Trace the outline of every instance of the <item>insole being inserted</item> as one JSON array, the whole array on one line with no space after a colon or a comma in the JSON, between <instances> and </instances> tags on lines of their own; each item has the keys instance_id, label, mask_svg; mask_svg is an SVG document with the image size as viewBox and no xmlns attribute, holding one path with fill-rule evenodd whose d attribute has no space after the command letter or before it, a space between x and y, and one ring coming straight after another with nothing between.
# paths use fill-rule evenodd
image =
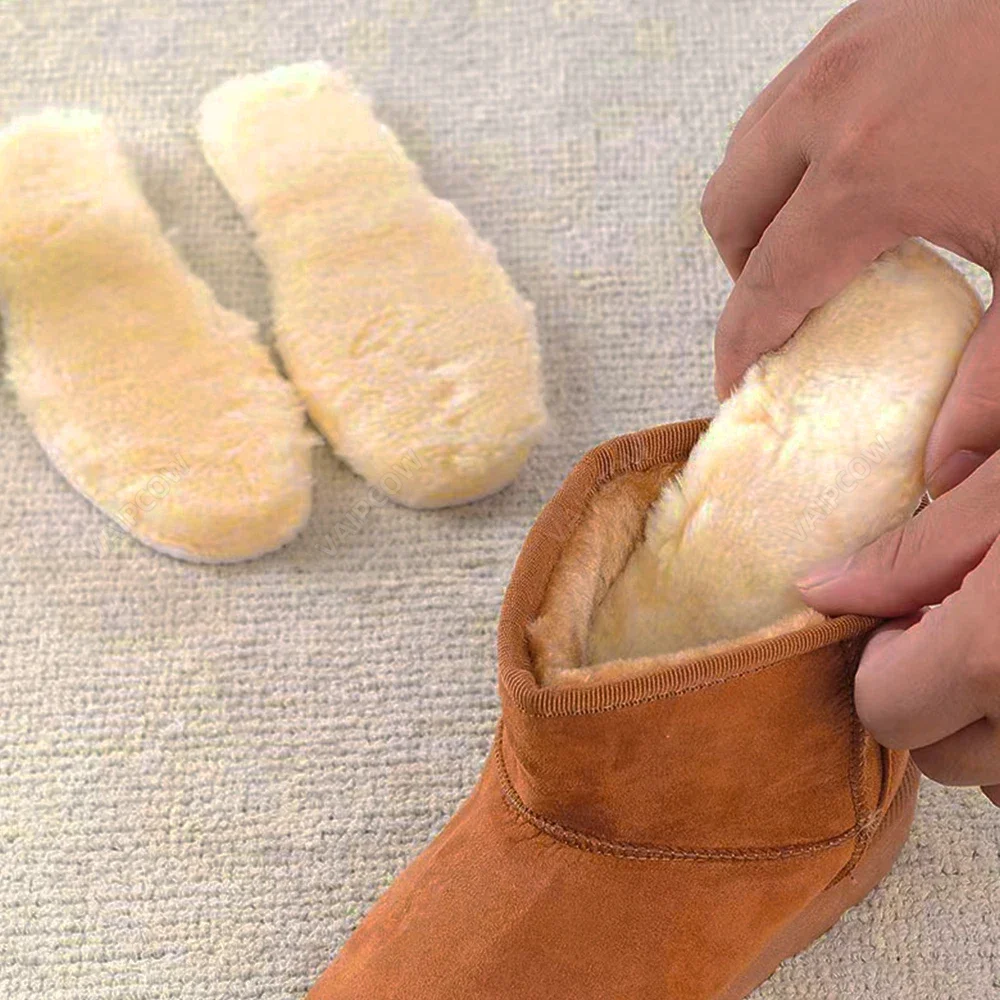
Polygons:
<instances>
[{"instance_id":1,"label":"insole being inserted","mask_svg":"<svg viewBox=\"0 0 1000 1000\"><path fill-rule=\"evenodd\" d=\"M793 581L820 560L854 551L911 516L924 490L923 458L927 440L964 348L982 313L981 302L963 278L943 258L914 240L881 257L831 302L813 312L783 349L758 361L725 404L693 451L682 473L667 484L648 515L644 536L593 615L586 657L591 666L616 660L670 653L737 638L771 625L805 608Z\"/></svg>"}]
</instances>

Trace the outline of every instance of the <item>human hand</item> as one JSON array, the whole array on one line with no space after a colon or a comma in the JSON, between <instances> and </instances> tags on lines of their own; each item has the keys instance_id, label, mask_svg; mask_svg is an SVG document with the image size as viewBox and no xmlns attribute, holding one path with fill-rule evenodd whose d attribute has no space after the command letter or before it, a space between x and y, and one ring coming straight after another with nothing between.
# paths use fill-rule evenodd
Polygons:
<instances>
[{"instance_id":1,"label":"human hand","mask_svg":"<svg viewBox=\"0 0 1000 1000\"><path fill-rule=\"evenodd\" d=\"M980 785L994 804L1000 806L1000 506L1000 457L996 455L975 471L968 479L899 528L846 559L818 567L798 585L805 601L825 614L862 613L896 619L877 631L863 652L855 683L856 708L865 726L880 743L891 748L911 750L915 763L928 776L947 785Z\"/></svg>"},{"instance_id":2,"label":"human hand","mask_svg":"<svg viewBox=\"0 0 1000 1000\"><path fill-rule=\"evenodd\" d=\"M911 236L921 236L985 267L996 278L1000 268L1000 6L996 0L861 0L840 13L761 94L736 126L723 162L706 189L702 207L705 224L736 283L717 328L715 351L717 391L724 398L754 359L786 342L810 310L828 301L880 253ZM932 494L937 496L963 479L1000 446L1000 304L989 310L972 338L928 444L925 465Z\"/></svg>"}]
</instances>

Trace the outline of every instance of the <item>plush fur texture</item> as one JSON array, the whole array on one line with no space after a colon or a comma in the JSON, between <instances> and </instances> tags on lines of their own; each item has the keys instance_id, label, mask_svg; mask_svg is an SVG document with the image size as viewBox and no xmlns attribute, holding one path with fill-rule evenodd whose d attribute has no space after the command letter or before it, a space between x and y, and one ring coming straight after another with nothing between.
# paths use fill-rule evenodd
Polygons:
<instances>
[{"instance_id":1,"label":"plush fur texture","mask_svg":"<svg viewBox=\"0 0 1000 1000\"><path fill-rule=\"evenodd\" d=\"M616 577L620 574L641 536L647 512L675 467L661 466L645 472L633 472L615 479L603 486L592 500L582 521L569 539L549 582L539 616L528 625L528 641L536 673L543 683L551 683L560 676L577 670L587 660L587 643L592 611L604 598Z\"/></svg>"},{"instance_id":2,"label":"plush fur texture","mask_svg":"<svg viewBox=\"0 0 1000 1000\"><path fill-rule=\"evenodd\" d=\"M308 519L311 503L311 449L317 438L306 429L304 408L290 385L279 375L250 321L219 306L206 286L189 272L162 232L108 126L96 114L54 111L13 121L0 135L0 296L3 300L8 370L21 408L54 464L78 490L143 542L174 556L201 561L232 561L256 556L290 541Z\"/></svg>"},{"instance_id":3,"label":"plush fur texture","mask_svg":"<svg viewBox=\"0 0 1000 1000\"><path fill-rule=\"evenodd\" d=\"M763 627L803 607L794 580L818 561L855 550L911 516L924 489L923 459L927 440L968 339L981 317L981 304L967 283L940 256L913 241L883 256L833 300L810 315L786 348L760 361L722 408L677 480L667 486L650 514L643 541L597 611L589 641L589 663L666 653L737 637Z\"/></svg>"},{"instance_id":4,"label":"plush fur texture","mask_svg":"<svg viewBox=\"0 0 1000 1000\"><path fill-rule=\"evenodd\" d=\"M632 674L685 657L800 627L810 616L793 582L818 560L853 551L911 516L924 489L923 457L930 430L982 308L972 289L941 257L912 240L880 258L841 294L810 315L790 343L753 367L695 447L683 471L671 476L646 516L637 491L625 505L602 493L556 572L541 615L532 627L533 654L543 683L579 683Z\"/></svg>"},{"instance_id":5,"label":"plush fur texture","mask_svg":"<svg viewBox=\"0 0 1000 1000\"><path fill-rule=\"evenodd\" d=\"M516 292L491 249L452 205L431 195L394 135L374 117L369 101L340 73L317 61L229 81L208 95L202 106L199 132L207 159L256 232L258 249L270 272L276 321L275 340L290 376L305 397L311 417L338 453L366 479L383 485L393 500L415 507L435 507L471 501L503 487L515 477L546 422L533 309ZM405 461L407 475L393 473Z\"/></svg>"},{"instance_id":6,"label":"plush fur texture","mask_svg":"<svg viewBox=\"0 0 1000 1000\"><path fill-rule=\"evenodd\" d=\"M678 470L672 466L662 466L646 471L629 473L604 484L592 499L581 522L567 542L563 555L553 571L539 614L527 626L528 643L536 676L544 686L612 681L654 669L673 666L725 650L739 643L761 640L823 621L823 616L809 609L801 609L777 622L733 641L724 641L656 658L644 657L618 661L584 669L589 660L588 643L592 610L599 606L642 540L643 526L650 509L665 484Z\"/></svg>"}]
</instances>

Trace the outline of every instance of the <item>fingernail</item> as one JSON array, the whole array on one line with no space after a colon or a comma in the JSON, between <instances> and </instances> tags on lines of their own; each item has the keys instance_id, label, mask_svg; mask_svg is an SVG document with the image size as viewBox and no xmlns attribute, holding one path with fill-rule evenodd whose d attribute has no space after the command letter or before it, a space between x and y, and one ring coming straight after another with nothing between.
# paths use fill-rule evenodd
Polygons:
<instances>
[{"instance_id":1,"label":"fingernail","mask_svg":"<svg viewBox=\"0 0 1000 1000\"><path fill-rule=\"evenodd\" d=\"M988 455L972 450L961 450L953 454L939 465L928 478L928 490L935 499L959 484L987 460Z\"/></svg>"},{"instance_id":2,"label":"fingernail","mask_svg":"<svg viewBox=\"0 0 1000 1000\"><path fill-rule=\"evenodd\" d=\"M847 571L852 558L839 557L827 560L818 564L796 582L796 586L801 590L812 590L827 584L840 577Z\"/></svg>"},{"instance_id":3,"label":"fingernail","mask_svg":"<svg viewBox=\"0 0 1000 1000\"><path fill-rule=\"evenodd\" d=\"M717 368L714 375L714 386L717 398L720 403L725 401L732 391L732 387L730 383L723 378Z\"/></svg>"}]
</instances>

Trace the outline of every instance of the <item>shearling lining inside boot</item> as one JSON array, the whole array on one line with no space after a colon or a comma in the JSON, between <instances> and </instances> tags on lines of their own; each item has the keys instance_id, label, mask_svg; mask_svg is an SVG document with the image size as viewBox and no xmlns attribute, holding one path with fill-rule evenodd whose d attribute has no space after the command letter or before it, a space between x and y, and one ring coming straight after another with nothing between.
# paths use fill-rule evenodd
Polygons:
<instances>
[{"instance_id":1,"label":"shearling lining inside boot","mask_svg":"<svg viewBox=\"0 0 1000 1000\"><path fill-rule=\"evenodd\" d=\"M625 474L601 486L556 564L539 614L528 630L532 656L540 684L571 684L632 675L803 627L823 618L806 607L793 583L819 560L852 552L911 517L924 490L923 457L927 440L966 343L981 315L981 304L965 280L938 255L911 240L882 257L831 302L813 312L785 348L757 362L699 440L683 468L668 466Z\"/></svg>"},{"instance_id":2,"label":"shearling lining inside boot","mask_svg":"<svg viewBox=\"0 0 1000 1000\"><path fill-rule=\"evenodd\" d=\"M645 521L663 486L677 475L678 466L667 465L644 471L630 472L600 486L555 567L538 616L528 626L529 647L538 680L542 685L559 685L617 679L650 669L673 665L733 646L733 641L719 642L651 660L645 658L625 659L597 666L590 665L588 642L593 614L638 547L642 545ZM804 607L774 624L737 641L743 642L789 632L823 620L823 616Z\"/></svg>"}]
</instances>

